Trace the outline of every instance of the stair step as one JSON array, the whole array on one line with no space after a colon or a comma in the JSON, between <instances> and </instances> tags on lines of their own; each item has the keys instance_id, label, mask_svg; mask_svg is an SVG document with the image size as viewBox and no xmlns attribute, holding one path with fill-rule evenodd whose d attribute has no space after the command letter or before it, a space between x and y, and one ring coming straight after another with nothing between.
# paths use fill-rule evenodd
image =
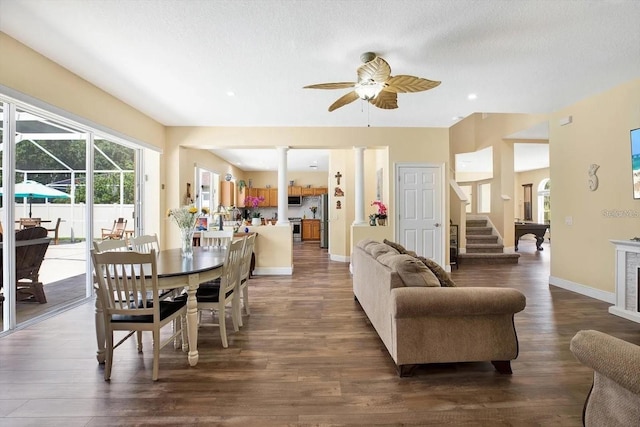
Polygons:
<instances>
[{"instance_id":1,"label":"stair step","mask_svg":"<svg viewBox=\"0 0 640 427\"><path fill-rule=\"evenodd\" d=\"M517 264L520 254L514 253L499 253L495 254L477 253L466 253L457 255L459 264L472 264L476 265L481 264Z\"/></svg>"},{"instance_id":2,"label":"stair step","mask_svg":"<svg viewBox=\"0 0 640 427\"><path fill-rule=\"evenodd\" d=\"M491 235L492 231L492 227L467 227L466 230L466 234L469 235Z\"/></svg>"},{"instance_id":3,"label":"stair step","mask_svg":"<svg viewBox=\"0 0 640 427\"><path fill-rule=\"evenodd\" d=\"M491 254L499 253L503 253L504 245L495 243L479 243L481 244L474 243L470 243L472 244L467 243L466 248L466 253L493 253Z\"/></svg>"},{"instance_id":4,"label":"stair step","mask_svg":"<svg viewBox=\"0 0 640 427\"><path fill-rule=\"evenodd\" d=\"M494 235L468 235L467 234L466 239L467 244L484 244L497 243L498 239L498 236Z\"/></svg>"},{"instance_id":5,"label":"stair step","mask_svg":"<svg viewBox=\"0 0 640 427\"><path fill-rule=\"evenodd\" d=\"M487 220L485 219L469 219L467 220L466 221L466 227L486 227L487 225Z\"/></svg>"}]
</instances>

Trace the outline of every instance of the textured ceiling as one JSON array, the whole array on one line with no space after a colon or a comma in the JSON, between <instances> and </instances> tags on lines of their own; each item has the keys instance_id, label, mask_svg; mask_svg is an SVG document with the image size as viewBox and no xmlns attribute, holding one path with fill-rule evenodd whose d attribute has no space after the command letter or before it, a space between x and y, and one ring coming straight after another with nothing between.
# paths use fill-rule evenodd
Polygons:
<instances>
[{"instance_id":1,"label":"textured ceiling","mask_svg":"<svg viewBox=\"0 0 640 427\"><path fill-rule=\"evenodd\" d=\"M447 127L474 112L522 113L548 113L640 76L640 0L513 0L407 0L383 1L291 0L229 1L207 0L0 0L0 30L162 123L171 126L306 126ZM398 110L380 110L359 100L329 114L327 106L349 90L302 90L308 84L355 80L361 52L374 51L390 63L393 75L408 74L442 81L440 87L421 93L398 94ZM474 101L467 98L472 92L478 96Z\"/></svg>"}]
</instances>

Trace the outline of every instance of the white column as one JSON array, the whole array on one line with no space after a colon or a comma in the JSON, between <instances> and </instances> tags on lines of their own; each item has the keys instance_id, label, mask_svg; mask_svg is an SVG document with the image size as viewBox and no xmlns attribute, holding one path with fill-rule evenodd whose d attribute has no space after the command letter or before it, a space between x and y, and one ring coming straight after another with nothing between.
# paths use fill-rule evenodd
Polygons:
<instances>
[{"instance_id":1,"label":"white column","mask_svg":"<svg viewBox=\"0 0 640 427\"><path fill-rule=\"evenodd\" d=\"M282 225L289 226L288 215L288 198L287 175L287 153L290 147L284 146L278 146L276 148L278 156L278 185L277 183L278 191L278 220L276 225Z\"/></svg>"},{"instance_id":2,"label":"white column","mask_svg":"<svg viewBox=\"0 0 640 427\"><path fill-rule=\"evenodd\" d=\"M365 147L354 147L355 153L355 216L353 225L368 225L364 218L364 153Z\"/></svg>"}]
</instances>

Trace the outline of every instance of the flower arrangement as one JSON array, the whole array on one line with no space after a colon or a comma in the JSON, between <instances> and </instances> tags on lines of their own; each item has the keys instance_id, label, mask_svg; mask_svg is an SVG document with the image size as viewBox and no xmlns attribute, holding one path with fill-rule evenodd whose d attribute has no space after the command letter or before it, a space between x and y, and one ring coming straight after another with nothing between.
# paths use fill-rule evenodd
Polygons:
<instances>
[{"instance_id":1,"label":"flower arrangement","mask_svg":"<svg viewBox=\"0 0 640 427\"><path fill-rule=\"evenodd\" d=\"M262 196L258 197L252 196L247 196L245 199L245 206L250 207L254 209L252 216L255 218L260 218L260 213L257 209L258 205L266 199Z\"/></svg>"},{"instance_id":2,"label":"flower arrangement","mask_svg":"<svg viewBox=\"0 0 640 427\"><path fill-rule=\"evenodd\" d=\"M377 206L378 211L376 215L375 213L376 218L385 219L387 218L387 207L380 201L376 200L371 203L372 206Z\"/></svg>"},{"instance_id":3,"label":"flower arrangement","mask_svg":"<svg viewBox=\"0 0 640 427\"><path fill-rule=\"evenodd\" d=\"M311 206L310 209L311 213L312 211L313 217L314 219L318 208L317 206Z\"/></svg>"},{"instance_id":4,"label":"flower arrangement","mask_svg":"<svg viewBox=\"0 0 640 427\"><path fill-rule=\"evenodd\" d=\"M169 209L167 212L167 217L172 218L180 229L194 229L197 219L201 215L207 215L209 212L209 208L203 207L199 212L197 207L192 205L190 206L183 206L179 208L173 209Z\"/></svg>"}]
</instances>

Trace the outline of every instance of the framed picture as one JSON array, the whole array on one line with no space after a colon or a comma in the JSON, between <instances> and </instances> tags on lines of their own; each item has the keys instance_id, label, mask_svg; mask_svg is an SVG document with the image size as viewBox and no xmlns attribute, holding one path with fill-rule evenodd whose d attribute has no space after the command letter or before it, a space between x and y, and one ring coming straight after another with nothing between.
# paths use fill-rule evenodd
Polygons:
<instances>
[{"instance_id":1,"label":"framed picture","mask_svg":"<svg viewBox=\"0 0 640 427\"><path fill-rule=\"evenodd\" d=\"M195 230L198 231L207 231L208 229L209 221L209 217L204 216L206 217L201 217L197 218L195 226Z\"/></svg>"}]
</instances>

